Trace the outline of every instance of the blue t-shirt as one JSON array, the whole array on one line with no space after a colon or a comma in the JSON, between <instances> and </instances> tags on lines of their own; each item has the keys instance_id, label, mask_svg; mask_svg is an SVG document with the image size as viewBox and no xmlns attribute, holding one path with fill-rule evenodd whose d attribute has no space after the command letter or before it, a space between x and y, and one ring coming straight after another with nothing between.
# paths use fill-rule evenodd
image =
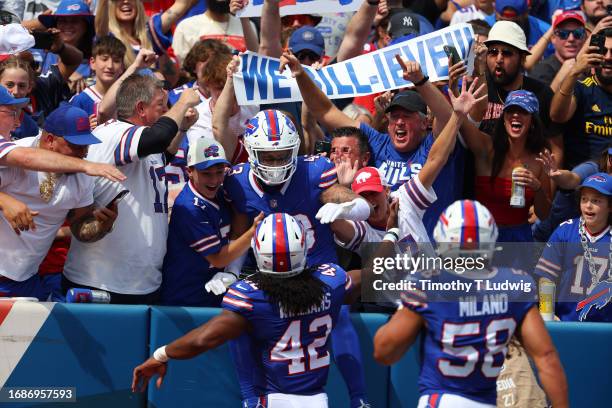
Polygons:
<instances>
[{"instance_id":1,"label":"blue t-shirt","mask_svg":"<svg viewBox=\"0 0 612 408\"><path fill-rule=\"evenodd\" d=\"M177 197L173 206L170 220L167 244L167 249L162 268L161 303L167 305L219 307L222 298L206 291L203 286L221 269L211 267L206 258L207 255L218 253L222 247L228 243L228 235L230 227L230 211L223 198L223 192L219 192L216 201L208 200L197 192L191 182L188 182Z\"/></svg>"},{"instance_id":2,"label":"blue t-shirt","mask_svg":"<svg viewBox=\"0 0 612 408\"><path fill-rule=\"evenodd\" d=\"M267 187L262 188L262 184L252 171L249 163L243 163L233 167L232 172L225 179L224 188L229 201L231 201L236 211L247 214L251 220L261 212L267 215L277 212L284 212L294 217L301 222L306 231L309 250L308 255L308 265L315 265L333 262L337 259L333 237L329 224L322 224L314 217L321 207L320 196L322 192L337 182L335 165L328 159L320 156L299 156L297 160L297 168L290 180L281 186L272 189Z\"/></svg>"},{"instance_id":3,"label":"blue t-shirt","mask_svg":"<svg viewBox=\"0 0 612 408\"><path fill-rule=\"evenodd\" d=\"M513 334L520 326L526 314L535 304L537 290L531 278L523 272L507 268L500 268L487 280L493 284L504 283L529 284L532 292L526 295L511 291L500 291L486 290L484 286L478 289L474 279L470 279L444 271L431 277L432 282L451 284L455 281L465 283L472 283L470 290L462 291L457 302L439 298L444 295L440 291L424 293L419 291L402 293L402 305L422 316L426 323L426 329L421 347L421 370L418 383L420 395L443 394L454 394L483 403L496 405L496 380L504 362L508 344Z\"/></svg>"},{"instance_id":4,"label":"blue t-shirt","mask_svg":"<svg viewBox=\"0 0 612 408\"><path fill-rule=\"evenodd\" d=\"M576 100L576 111L565 128L564 136L565 160L565 168L571 168L587 160L598 159L602 152L609 147L612 133L612 95L604 90L598 83L596 76L591 76L575 84L574 93Z\"/></svg>"},{"instance_id":5,"label":"blue t-shirt","mask_svg":"<svg viewBox=\"0 0 612 408\"><path fill-rule=\"evenodd\" d=\"M588 246L593 258L597 284L594 285L588 263L584 256L584 251L579 233L580 217L566 221L557 228L546 245L534 272L538 276L546 278L556 283L556 291L555 314L563 321L579 321L612 322L612 305L608 304L612 296L612 278L609 274L610 267L609 263L610 243L612 236L610 227L592 236L587 229Z\"/></svg>"},{"instance_id":6,"label":"blue t-shirt","mask_svg":"<svg viewBox=\"0 0 612 408\"><path fill-rule=\"evenodd\" d=\"M311 313L299 316L294 316L282 310L278 304L271 304L265 293L247 280L237 282L232 285L223 299L222 308L237 313L246 318L254 329L250 335L251 342L250 347L239 348L236 352L239 360L253 360L262 362L264 376L257 379L264 394L277 393L304 395L312 395L323 392L326 384L330 362L329 336L336 323L346 293L350 290L351 282L345 271L336 264L325 264L310 273L328 286L320 307L314 308Z\"/></svg>"},{"instance_id":7,"label":"blue t-shirt","mask_svg":"<svg viewBox=\"0 0 612 408\"><path fill-rule=\"evenodd\" d=\"M405 153L398 152L393 145L389 134L381 133L367 125L362 123L360 128L368 138L374 165L381 170L393 191L397 189L420 171L427 159L430 150L435 140L432 133L428 133L419 146L414 151ZM423 218L423 222L430 237L441 213L453 202L461 197L463 186L463 163L465 149L458 140L455 147L447 162L434 182L432 186L438 198L426 211Z\"/></svg>"}]
</instances>

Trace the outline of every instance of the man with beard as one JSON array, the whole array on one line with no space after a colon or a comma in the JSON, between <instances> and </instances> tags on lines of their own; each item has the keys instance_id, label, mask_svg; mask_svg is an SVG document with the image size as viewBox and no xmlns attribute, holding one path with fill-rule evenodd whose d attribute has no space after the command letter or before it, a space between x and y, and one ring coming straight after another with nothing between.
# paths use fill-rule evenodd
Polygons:
<instances>
[{"instance_id":1,"label":"man with beard","mask_svg":"<svg viewBox=\"0 0 612 408\"><path fill-rule=\"evenodd\" d=\"M488 106L480 126L480 130L492 135L496 124L503 111L504 102L509 92L521 89L533 92L538 99L540 108L539 114L546 130L546 135L552 143L552 149L557 161L562 158L562 145L560 135L561 131L558 125L552 122L549 113L553 92L547 85L524 74L524 67L526 56L530 53L527 46L525 34L518 24L508 21L497 21L490 31L488 39L485 43L488 49L486 58L487 68Z\"/></svg>"},{"instance_id":2,"label":"man with beard","mask_svg":"<svg viewBox=\"0 0 612 408\"><path fill-rule=\"evenodd\" d=\"M589 32L593 32L595 27L603 18L607 16L606 6L612 5L612 0L582 0L580 9L586 17L586 28Z\"/></svg>"},{"instance_id":3,"label":"man with beard","mask_svg":"<svg viewBox=\"0 0 612 408\"><path fill-rule=\"evenodd\" d=\"M565 151L569 153L565 159L565 168L571 168L582 162L600 155L608 146L612 132L612 29L606 29L602 31L605 36L604 55L600 54L597 46L585 46L578 55L574 67L564 79L559 89L555 94L551 104L550 111L551 118L556 121L562 123L568 122L565 135ZM578 81L579 76L586 71L593 74L582 81Z\"/></svg>"}]
</instances>

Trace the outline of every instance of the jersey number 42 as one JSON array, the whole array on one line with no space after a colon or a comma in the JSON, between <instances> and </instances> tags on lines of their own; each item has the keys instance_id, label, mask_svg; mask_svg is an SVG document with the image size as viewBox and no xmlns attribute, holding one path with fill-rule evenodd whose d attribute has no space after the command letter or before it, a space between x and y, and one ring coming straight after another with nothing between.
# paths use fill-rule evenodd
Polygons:
<instances>
[{"instance_id":1,"label":"jersey number 42","mask_svg":"<svg viewBox=\"0 0 612 408\"><path fill-rule=\"evenodd\" d=\"M327 314L314 319L310 324L308 330L309 334L315 334L324 329L324 335L314 338L310 344L306 346L306 352L304 349L301 330L301 320L295 320L291 322L281 337L271 351L270 356L271 361L289 361L288 370L289 375L301 374L309 370L313 370L329 366L330 362L330 355L327 349L322 356L317 349L324 346L332 329L332 320L331 315Z\"/></svg>"}]
</instances>

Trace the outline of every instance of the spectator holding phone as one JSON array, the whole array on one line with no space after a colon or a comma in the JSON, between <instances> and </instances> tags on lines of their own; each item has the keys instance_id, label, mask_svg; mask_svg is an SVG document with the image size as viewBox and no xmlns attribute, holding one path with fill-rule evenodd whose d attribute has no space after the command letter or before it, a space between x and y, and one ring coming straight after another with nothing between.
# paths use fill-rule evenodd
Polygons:
<instances>
[{"instance_id":1,"label":"spectator holding phone","mask_svg":"<svg viewBox=\"0 0 612 408\"><path fill-rule=\"evenodd\" d=\"M75 93L81 92L86 86L86 79L92 76L92 71L89 64L89 59L91 55L93 38L95 34L94 29L94 16L90 11L88 6L83 0L63 0L53 14L42 14L38 16L38 21L43 25L45 29L51 28L55 28L59 30L59 34L65 44L71 45L82 51L84 57L74 72L71 74L68 81L72 92ZM56 65L59 60L59 56L55 53L45 50L41 50L41 72L44 73L48 71L52 65Z\"/></svg>"},{"instance_id":2,"label":"spectator holding phone","mask_svg":"<svg viewBox=\"0 0 612 408\"><path fill-rule=\"evenodd\" d=\"M570 72L563 80L560 87L555 93L551 103L550 112L551 119L560 123L567 123L564 141L566 155L564 168L572 168L580 163L598 156L608 147L612 130L612 29L605 29L593 33L589 44L585 44L577 57L576 62ZM587 73L588 77L581 81L577 80L583 73Z\"/></svg>"}]
</instances>

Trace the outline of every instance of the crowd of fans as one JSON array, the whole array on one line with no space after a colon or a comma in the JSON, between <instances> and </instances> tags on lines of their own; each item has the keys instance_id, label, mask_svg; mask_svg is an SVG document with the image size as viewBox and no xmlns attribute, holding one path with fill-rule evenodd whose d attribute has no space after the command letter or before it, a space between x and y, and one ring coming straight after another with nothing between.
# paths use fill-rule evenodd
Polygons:
<instances>
[{"instance_id":1,"label":"crowd of fans","mask_svg":"<svg viewBox=\"0 0 612 408\"><path fill-rule=\"evenodd\" d=\"M0 77L2 88L2 136L6 142L1 159L12 167L20 147L36 147L96 162L115 164L129 177L121 186L97 180L86 204L96 210L100 230L111 230L107 224L119 217L110 236L93 243L70 239L74 223L55 220L50 226L57 236L42 240L40 229L47 212L28 199L9 196L6 175L1 188L5 232L31 253L32 261L19 267L7 263L1 278L17 285L3 289L9 295L62 298L69 286L91 287L110 291L114 302L159 302L163 279L180 263L183 232L170 221L170 240L166 217L178 192L196 174L188 164L188 150L201 139L218 142L231 166L257 159L242 139L250 118L267 108L284 112L299 131L299 154L309 155L326 150L337 170L339 184L350 187L356 173L367 165L376 168L387 191L393 192L423 169L435 141L453 111L445 90L459 96L459 82L479 80L487 91L470 112L431 186L435 194L424 210L423 221L429 238L442 209L458 198L476 198L491 211L500 229L500 242L546 242L562 221L580 216L573 191L589 174L608 171L612 72L612 2L598 0L529 2L522 0L435 2L426 6L409 0L402 5L384 1L365 2L347 21L337 47L330 47L319 29L339 17L311 15L280 16L278 1L265 1L260 19L235 17L245 3L241 0L200 2L185 0L166 2L64 0L58 4L45 3L37 16L21 3L3 2ZM474 29L474 72L467 76L464 61L450 65L448 82L430 83L415 61L403 62L404 77L416 85L411 89L331 101L304 75L299 64L317 67L344 60L463 21ZM238 106L232 80L239 64L237 53L248 50L279 59L293 71L305 102L252 106ZM203 287L211 275L236 257L233 247L228 260L211 262L207 254L218 254L219 246L205 252L195 288ZM36 268L45 279L54 274L55 287L39 293L18 289L21 282L37 279ZM31 149L22 164L41 171L39 179L50 180L51 192L59 189L62 173L32 166ZM509 205L514 184L525 187L525 206ZM112 211L113 194L123 189L131 191L117 211ZM236 238L241 232L235 213L224 221ZM67 142L65 149L43 143L48 134ZM385 212L373 216L368 225L385 229ZM77 117L79 129L53 125L53 116L58 123ZM354 248L345 241L354 234L341 227L342 247ZM220 226L219 244L229 237L229 230ZM153 207L142 202L148 190L154 199ZM374 208L382 209L371 196L362 193ZM349 253L338 249L347 260L359 263ZM110 219L99 220L108 205ZM52 209L58 208L52 199L46 200Z\"/></svg>"},{"instance_id":2,"label":"crowd of fans","mask_svg":"<svg viewBox=\"0 0 612 408\"><path fill-rule=\"evenodd\" d=\"M336 262L321 255L335 246L342 266L358 268L361 244L380 241L386 230L392 198L406 194L417 204L400 212L414 242L428 242L441 212L458 198L475 198L490 210L499 228L501 242L566 242L606 244L594 261L585 243L581 271L566 269L562 254L543 254L535 273L581 301L598 282L611 279L609 214L612 181L603 175L600 190L587 183L579 198L575 190L593 173L610 173L612 122L612 0L500 0L414 1L366 0L353 15L280 15L279 0L264 0L261 18L236 17L246 0L199 1L77 0L22 2L3 0L0 18L0 224L0 296L23 296L62 301L70 287L107 290L113 303L219 306L224 290L243 272L251 237L261 215L282 210L295 216L305 226L318 262ZM331 101L304 72L302 65L315 67L336 63L458 23L470 23L474 32L474 70L468 76L465 61L449 61L449 81L431 83L417 61L400 60L404 78L414 84L408 89ZM281 60L281 67L292 70L304 102L250 106L238 105L232 80L240 61L238 54L248 50ZM296 137L268 150L244 141L262 123L271 121ZM349 203L328 219L332 228L313 216L326 203ZM517 186L524 189L525 204L516 207L509 204ZM577 231L560 234L563 222L572 218ZM341 218L348 214L366 214L367 222ZM585 320L609 321L612 314L608 311ZM575 310L558 316L562 320L579 320ZM306 179L295 180L294 171L308 168ZM470 94L469 113L458 107ZM343 20L341 33L327 29ZM462 82L475 85L460 96ZM590 280L567 288L564 281ZM310 156L324 152L329 159Z\"/></svg>"}]
</instances>

